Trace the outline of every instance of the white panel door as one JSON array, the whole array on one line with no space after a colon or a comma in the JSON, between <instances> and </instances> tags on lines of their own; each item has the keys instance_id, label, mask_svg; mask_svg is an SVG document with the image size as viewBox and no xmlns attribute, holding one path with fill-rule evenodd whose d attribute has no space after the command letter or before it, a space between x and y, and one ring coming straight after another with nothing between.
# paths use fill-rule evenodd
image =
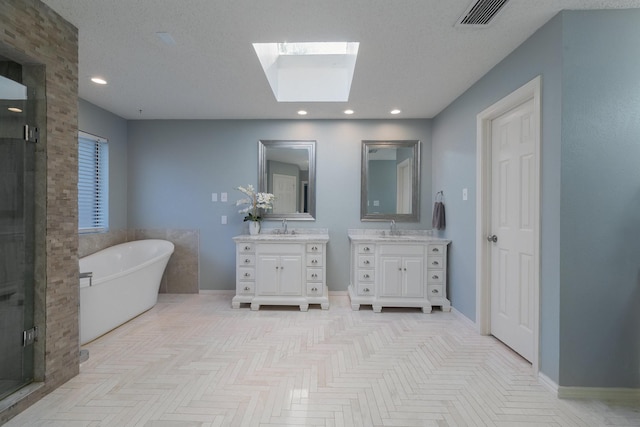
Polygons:
<instances>
[{"instance_id":1,"label":"white panel door","mask_svg":"<svg viewBox=\"0 0 640 427\"><path fill-rule=\"evenodd\" d=\"M277 174L273 174L273 192L275 199L273 203L273 213L296 213L297 180L295 176Z\"/></svg>"},{"instance_id":2,"label":"white panel door","mask_svg":"<svg viewBox=\"0 0 640 427\"><path fill-rule=\"evenodd\" d=\"M534 234L536 228L532 211L535 207L534 188L536 158L533 108L534 102L530 100L493 120L491 125L492 167L492 193L491 232L495 240L491 245L491 334L512 348L529 361L533 359L534 331Z\"/></svg>"}]
</instances>

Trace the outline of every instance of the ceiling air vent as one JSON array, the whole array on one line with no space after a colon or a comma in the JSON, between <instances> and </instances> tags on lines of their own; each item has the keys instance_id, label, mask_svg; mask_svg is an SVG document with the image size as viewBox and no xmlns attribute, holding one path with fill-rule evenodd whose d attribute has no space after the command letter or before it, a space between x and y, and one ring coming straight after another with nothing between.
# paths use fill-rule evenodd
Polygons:
<instances>
[{"instance_id":1,"label":"ceiling air vent","mask_svg":"<svg viewBox=\"0 0 640 427\"><path fill-rule=\"evenodd\" d=\"M456 26L487 26L490 22L498 13L507 2L509 0L477 0L476 2L472 3L461 17L456 24Z\"/></svg>"}]
</instances>

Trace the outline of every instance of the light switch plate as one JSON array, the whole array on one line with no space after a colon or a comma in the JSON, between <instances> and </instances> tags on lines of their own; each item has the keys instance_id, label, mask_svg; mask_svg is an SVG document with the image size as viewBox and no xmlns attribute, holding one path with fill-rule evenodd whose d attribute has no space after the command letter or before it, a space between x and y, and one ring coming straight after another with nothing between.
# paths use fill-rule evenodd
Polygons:
<instances>
[{"instance_id":1,"label":"light switch plate","mask_svg":"<svg viewBox=\"0 0 640 427\"><path fill-rule=\"evenodd\" d=\"M218 194L216 193L212 193L211 197L211 201L213 202L217 202L218 200Z\"/></svg>"},{"instance_id":2,"label":"light switch plate","mask_svg":"<svg viewBox=\"0 0 640 427\"><path fill-rule=\"evenodd\" d=\"M462 191L462 200L464 201L468 200L468 190L467 188L463 188Z\"/></svg>"},{"instance_id":3,"label":"light switch plate","mask_svg":"<svg viewBox=\"0 0 640 427\"><path fill-rule=\"evenodd\" d=\"M221 218L221 224L226 225L227 223L227 217L226 215L222 215Z\"/></svg>"},{"instance_id":4,"label":"light switch plate","mask_svg":"<svg viewBox=\"0 0 640 427\"><path fill-rule=\"evenodd\" d=\"M227 202L227 194L226 192L222 192L220 198L221 202Z\"/></svg>"}]
</instances>

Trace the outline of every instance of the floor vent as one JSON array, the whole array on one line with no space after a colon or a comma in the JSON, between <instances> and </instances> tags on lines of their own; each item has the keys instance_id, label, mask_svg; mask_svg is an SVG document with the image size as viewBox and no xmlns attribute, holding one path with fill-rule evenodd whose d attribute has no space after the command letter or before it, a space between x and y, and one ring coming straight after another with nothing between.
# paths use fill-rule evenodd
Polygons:
<instances>
[{"instance_id":1,"label":"floor vent","mask_svg":"<svg viewBox=\"0 0 640 427\"><path fill-rule=\"evenodd\" d=\"M503 7L507 2L509 0L477 0L469 6L469 7L463 14L456 24L456 26L487 26Z\"/></svg>"}]
</instances>

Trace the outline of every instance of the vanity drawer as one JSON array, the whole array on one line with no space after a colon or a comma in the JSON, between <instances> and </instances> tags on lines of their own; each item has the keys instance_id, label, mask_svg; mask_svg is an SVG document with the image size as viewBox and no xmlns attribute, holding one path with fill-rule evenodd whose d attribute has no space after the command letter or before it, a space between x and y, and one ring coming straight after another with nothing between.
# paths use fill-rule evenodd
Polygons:
<instances>
[{"instance_id":1,"label":"vanity drawer","mask_svg":"<svg viewBox=\"0 0 640 427\"><path fill-rule=\"evenodd\" d=\"M444 271L442 270L429 270L427 273L427 283L430 284L443 284L444 282Z\"/></svg>"},{"instance_id":2,"label":"vanity drawer","mask_svg":"<svg viewBox=\"0 0 640 427\"><path fill-rule=\"evenodd\" d=\"M307 267L321 267L323 264L323 259L322 255L311 255L307 257L306 262Z\"/></svg>"},{"instance_id":3,"label":"vanity drawer","mask_svg":"<svg viewBox=\"0 0 640 427\"><path fill-rule=\"evenodd\" d=\"M357 286L357 294L360 296L374 296L373 285L364 285L362 284Z\"/></svg>"},{"instance_id":4,"label":"vanity drawer","mask_svg":"<svg viewBox=\"0 0 640 427\"><path fill-rule=\"evenodd\" d=\"M238 249L240 253L253 253L255 248L253 243L248 242L246 243L239 243L238 245Z\"/></svg>"},{"instance_id":5,"label":"vanity drawer","mask_svg":"<svg viewBox=\"0 0 640 427\"><path fill-rule=\"evenodd\" d=\"M238 266L254 266L255 264L255 255L251 254L241 254L238 260Z\"/></svg>"},{"instance_id":6,"label":"vanity drawer","mask_svg":"<svg viewBox=\"0 0 640 427\"><path fill-rule=\"evenodd\" d=\"M358 253L363 254L370 254L374 253L375 247L375 245L371 244L359 244L358 247Z\"/></svg>"},{"instance_id":7,"label":"vanity drawer","mask_svg":"<svg viewBox=\"0 0 640 427\"><path fill-rule=\"evenodd\" d=\"M323 251L323 246L322 244L314 243L307 243L306 248L307 253L322 253Z\"/></svg>"},{"instance_id":8,"label":"vanity drawer","mask_svg":"<svg viewBox=\"0 0 640 427\"><path fill-rule=\"evenodd\" d=\"M253 281L255 278L255 272L254 268L240 267L238 269L238 275L237 279L240 281Z\"/></svg>"},{"instance_id":9,"label":"vanity drawer","mask_svg":"<svg viewBox=\"0 0 640 427\"><path fill-rule=\"evenodd\" d=\"M314 283L309 283L311 284L307 284L307 296L322 296L323 294L323 288L322 284L318 283L312 284Z\"/></svg>"},{"instance_id":10,"label":"vanity drawer","mask_svg":"<svg viewBox=\"0 0 640 427\"><path fill-rule=\"evenodd\" d=\"M437 255L444 254L445 252L445 245L443 244L430 244L428 247L428 254L433 255Z\"/></svg>"},{"instance_id":11,"label":"vanity drawer","mask_svg":"<svg viewBox=\"0 0 640 427\"><path fill-rule=\"evenodd\" d=\"M361 282L373 282L374 280L374 270L358 270L358 281Z\"/></svg>"},{"instance_id":12,"label":"vanity drawer","mask_svg":"<svg viewBox=\"0 0 640 427\"><path fill-rule=\"evenodd\" d=\"M250 295L254 294L255 288L255 283L253 282L243 282L238 284L237 289L237 293L241 295Z\"/></svg>"},{"instance_id":13,"label":"vanity drawer","mask_svg":"<svg viewBox=\"0 0 640 427\"><path fill-rule=\"evenodd\" d=\"M428 258L428 268L431 269L442 269L444 265L444 257L439 255L435 256L430 255Z\"/></svg>"},{"instance_id":14,"label":"vanity drawer","mask_svg":"<svg viewBox=\"0 0 640 427\"><path fill-rule=\"evenodd\" d=\"M437 285L429 284L427 287L427 296L428 298L435 297L444 297L444 285Z\"/></svg>"},{"instance_id":15,"label":"vanity drawer","mask_svg":"<svg viewBox=\"0 0 640 427\"><path fill-rule=\"evenodd\" d=\"M313 281L322 282L323 280L323 270L319 268L308 268L306 271L306 275L307 281Z\"/></svg>"},{"instance_id":16,"label":"vanity drawer","mask_svg":"<svg viewBox=\"0 0 640 427\"><path fill-rule=\"evenodd\" d=\"M358 258L358 267L363 268L369 268L373 267L374 263L374 259L375 259L373 255L359 255Z\"/></svg>"}]
</instances>

